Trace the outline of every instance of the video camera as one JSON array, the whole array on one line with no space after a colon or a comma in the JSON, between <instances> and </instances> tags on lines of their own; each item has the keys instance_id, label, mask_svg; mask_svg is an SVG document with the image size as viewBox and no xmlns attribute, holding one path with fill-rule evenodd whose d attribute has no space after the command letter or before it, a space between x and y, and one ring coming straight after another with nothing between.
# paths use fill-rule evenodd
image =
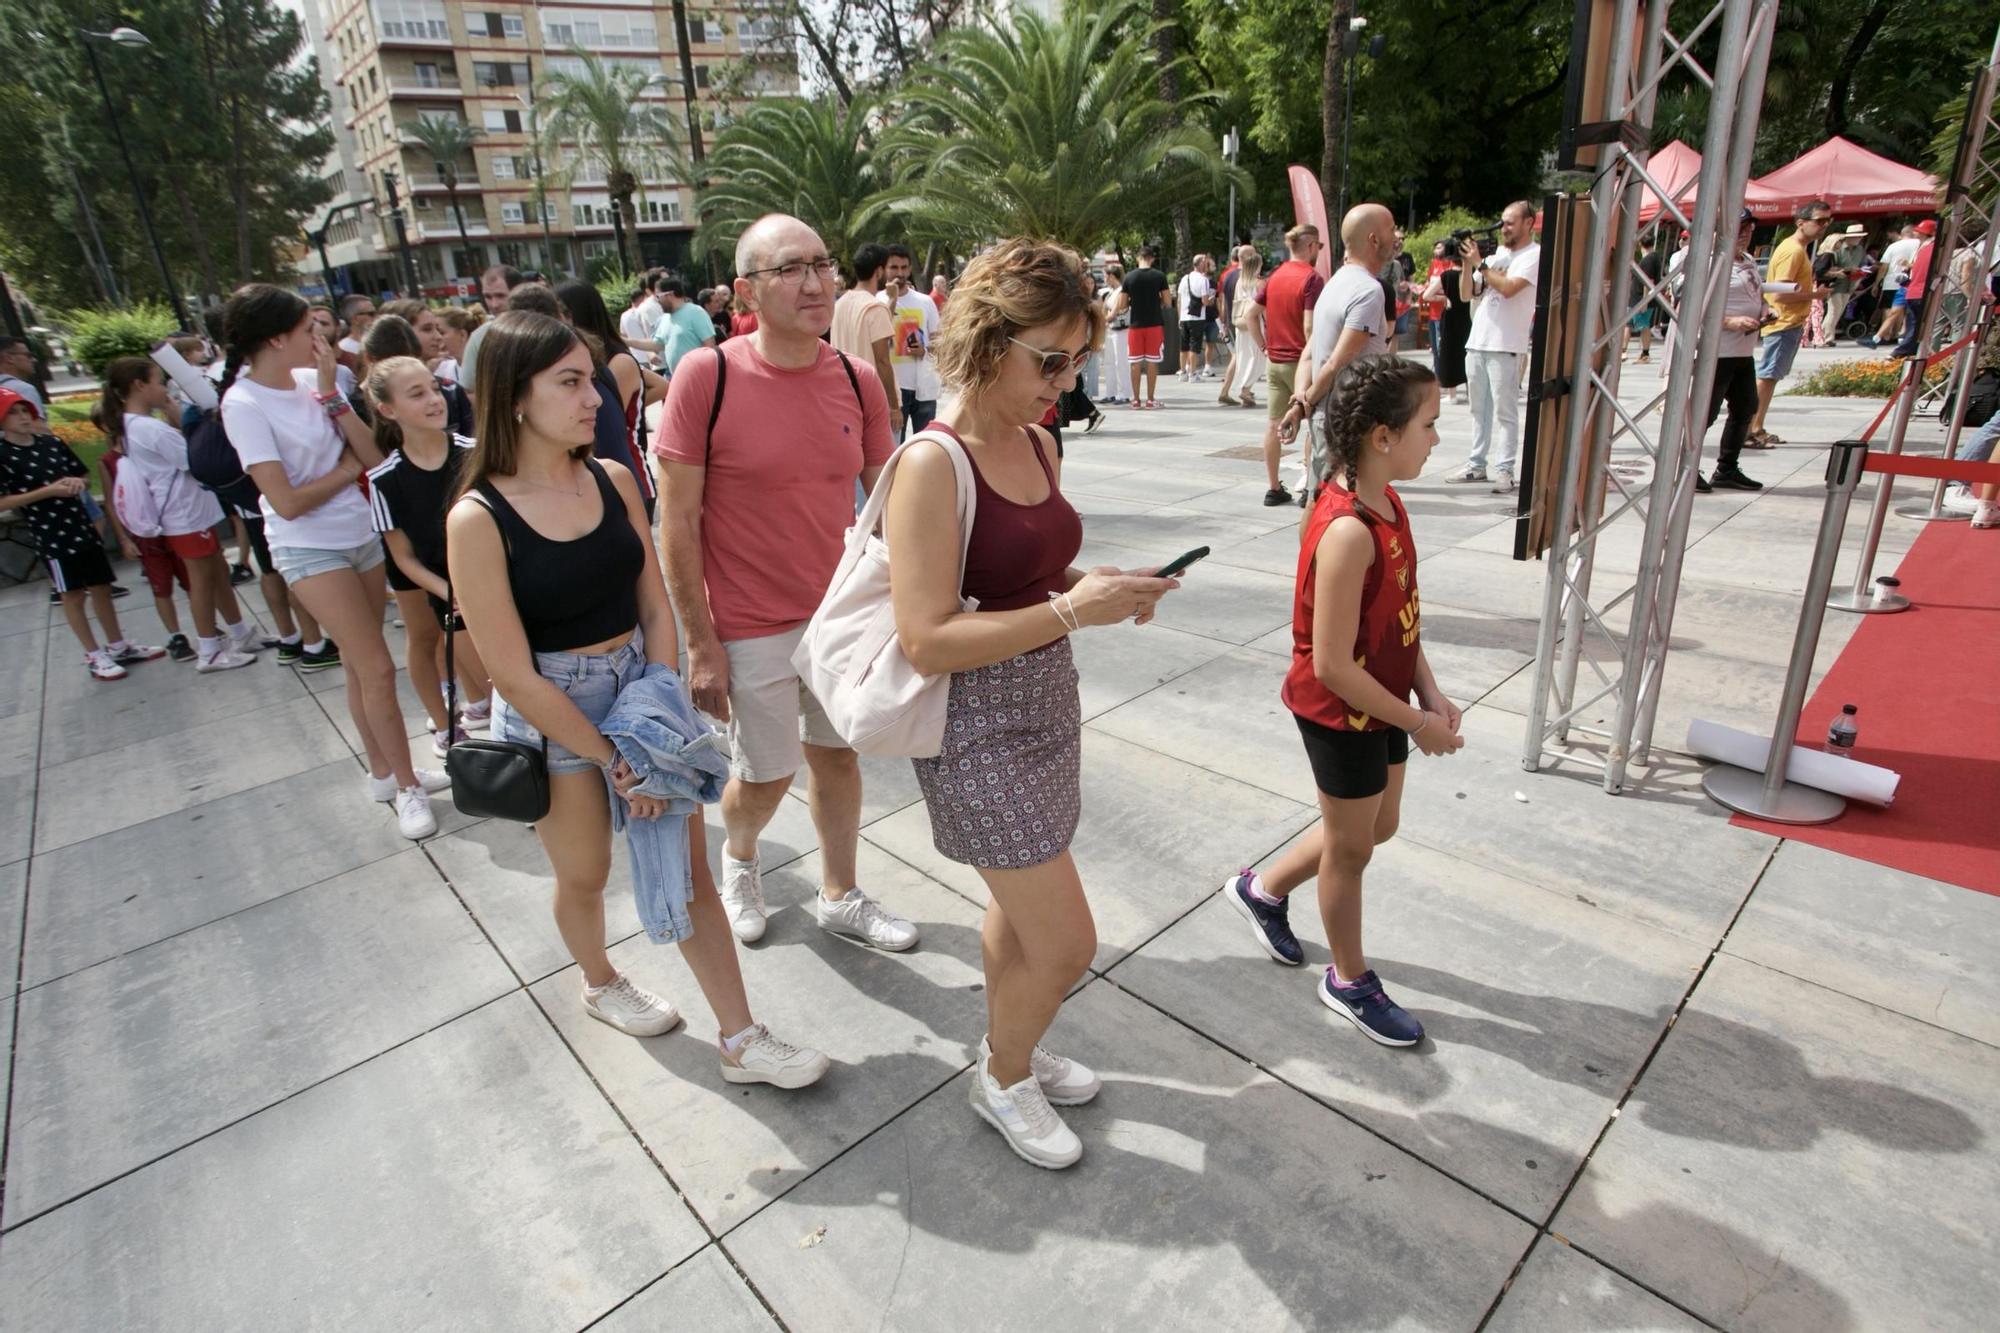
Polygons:
<instances>
[{"instance_id":1,"label":"video camera","mask_svg":"<svg viewBox=\"0 0 2000 1333\"><path fill-rule=\"evenodd\" d=\"M1497 222L1483 227L1457 229L1451 232L1448 241L1451 253L1457 256L1466 240L1477 237L1479 254L1484 258L1491 257L1498 249L1497 233L1503 224Z\"/></svg>"}]
</instances>

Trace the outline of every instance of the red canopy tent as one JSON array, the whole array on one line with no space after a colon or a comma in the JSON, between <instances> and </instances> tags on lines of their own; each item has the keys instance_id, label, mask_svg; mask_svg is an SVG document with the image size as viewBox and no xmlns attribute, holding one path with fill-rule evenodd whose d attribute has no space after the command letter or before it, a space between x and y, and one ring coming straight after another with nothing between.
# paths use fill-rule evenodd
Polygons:
<instances>
[{"instance_id":1,"label":"red canopy tent","mask_svg":"<svg viewBox=\"0 0 2000 1333\"><path fill-rule=\"evenodd\" d=\"M1745 201L1761 222L1791 218L1797 207L1814 199L1825 199L1838 216L1926 213L1936 210L1938 181L1927 173L1883 158L1837 135L1791 163L1749 183Z\"/></svg>"},{"instance_id":2,"label":"red canopy tent","mask_svg":"<svg viewBox=\"0 0 2000 1333\"><path fill-rule=\"evenodd\" d=\"M1678 138L1650 155L1646 169L1684 212L1693 203L1702 164L1702 155ZM1658 198L1648 191L1640 213L1641 224L1650 223L1662 210Z\"/></svg>"}]
</instances>

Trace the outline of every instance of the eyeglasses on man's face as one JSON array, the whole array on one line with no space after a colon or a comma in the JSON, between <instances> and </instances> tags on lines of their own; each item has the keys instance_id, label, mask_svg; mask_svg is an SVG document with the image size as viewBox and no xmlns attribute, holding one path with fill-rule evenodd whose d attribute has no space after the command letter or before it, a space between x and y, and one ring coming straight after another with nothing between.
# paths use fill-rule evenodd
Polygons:
<instances>
[{"instance_id":1,"label":"eyeglasses on man's face","mask_svg":"<svg viewBox=\"0 0 2000 1333\"><path fill-rule=\"evenodd\" d=\"M1010 336L1009 342L1033 353L1040 358L1039 374L1044 381L1052 381L1080 367L1088 358L1091 350L1087 347L1073 353L1040 348Z\"/></svg>"},{"instance_id":2,"label":"eyeglasses on man's face","mask_svg":"<svg viewBox=\"0 0 2000 1333\"><path fill-rule=\"evenodd\" d=\"M777 281L788 286L800 286L809 270L823 282L831 281L835 272L835 262L829 257L823 255L809 260L797 260L774 266L750 271L740 275L746 279L767 275L774 276Z\"/></svg>"}]
</instances>

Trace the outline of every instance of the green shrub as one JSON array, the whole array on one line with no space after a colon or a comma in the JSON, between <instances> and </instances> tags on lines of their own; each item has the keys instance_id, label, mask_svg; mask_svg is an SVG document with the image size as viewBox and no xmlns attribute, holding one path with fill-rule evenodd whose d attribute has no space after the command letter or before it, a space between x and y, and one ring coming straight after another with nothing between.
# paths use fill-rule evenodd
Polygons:
<instances>
[{"instance_id":1,"label":"green shrub","mask_svg":"<svg viewBox=\"0 0 2000 1333\"><path fill-rule=\"evenodd\" d=\"M66 321L70 329L69 346L76 359L94 375L99 375L112 360L124 356L146 356L159 341L177 332L178 324L171 310L163 304L143 303L128 310L95 309L76 312L68 316Z\"/></svg>"},{"instance_id":2,"label":"green shrub","mask_svg":"<svg viewBox=\"0 0 2000 1333\"><path fill-rule=\"evenodd\" d=\"M1427 272L1435 242L1447 240L1452 230L1485 226L1498 221L1498 212L1488 215L1476 214L1462 207L1450 207L1433 219L1426 222L1413 234L1406 234L1405 248L1417 261L1417 273L1420 277Z\"/></svg>"},{"instance_id":3,"label":"green shrub","mask_svg":"<svg viewBox=\"0 0 2000 1333\"><path fill-rule=\"evenodd\" d=\"M588 279L598 291L615 320L629 306L631 295L640 282L640 275L626 271L616 255L595 257L586 264Z\"/></svg>"},{"instance_id":4,"label":"green shrub","mask_svg":"<svg viewBox=\"0 0 2000 1333\"><path fill-rule=\"evenodd\" d=\"M1888 398L1894 395L1903 379L1903 361L1889 359L1867 359L1841 362L1823 367L1805 378L1791 393L1810 396ZM1940 363L1927 370L1925 377L1927 383L1940 383L1949 372L1949 363Z\"/></svg>"}]
</instances>

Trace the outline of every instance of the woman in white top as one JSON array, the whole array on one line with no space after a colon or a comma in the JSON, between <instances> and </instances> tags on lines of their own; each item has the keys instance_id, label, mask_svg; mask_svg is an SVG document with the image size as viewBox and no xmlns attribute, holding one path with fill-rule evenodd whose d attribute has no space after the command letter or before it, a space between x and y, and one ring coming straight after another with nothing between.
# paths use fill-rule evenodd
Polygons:
<instances>
[{"instance_id":1,"label":"woman in white top","mask_svg":"<svg viewBox=\"0 0 2000 1333\"><path fill-rule=\"evenodd\" d=\"M273 562L294 596L340 645L350 712L365 745L373 799L395 803L401 832L414 840L437 831L426 793L449 785L443 774L415 770L396 688L396 668L381 628L387 595L382 544L374 529L370 507L357 482L366 470L383 461L374 440L337 386L334 348L313 324L306 301L269 284L249 284L231 296L223 315L227 359L220 412L230 441L259 490Z\"/></svg>"},{"instance_id":2,"label":"woman in white top","mask_svg":"<svg viewBox=\"0 0 2000 1333\"><path fill-rule=\"evenodd\" d=\"M220 502L188 473L187 442L179 431L152 415L174 405L162 370L147 357L126 357L113 360L106 368L97 417L119 459L116 489L136 496L137 504L111 496L121 527L129 529L140 514L156 522L157 531L131 531L158 598L165 584L168 610L175 561L186 571L184 581L197 634L196 670L206 673L250 666L262 643L255 627L245 621L231 588L228 564L213 529L225 519ZM228 633L219 633L218 610L222 613ZM156 581L155 568L168 571Z\"/></svg>"},{"instance_id":3,"label":"woman in white top","mask_svg":"<svg viewBox=\"0 0 2000 1333\"><path fill-rule=\"evenodd\" d=\"M1120 265L1112 263L1105 266L1104 284L1098 295L1107 312L1107 333L1100 355L1104 358L1104 382L1109 392L1101 401L1108 403L1129 403L1131 399L1126 389L1130 379L1127 341L1125 334L1130 314L1112 314L1120 291L1124 273Z\"/></svg>"}]
</instances>

